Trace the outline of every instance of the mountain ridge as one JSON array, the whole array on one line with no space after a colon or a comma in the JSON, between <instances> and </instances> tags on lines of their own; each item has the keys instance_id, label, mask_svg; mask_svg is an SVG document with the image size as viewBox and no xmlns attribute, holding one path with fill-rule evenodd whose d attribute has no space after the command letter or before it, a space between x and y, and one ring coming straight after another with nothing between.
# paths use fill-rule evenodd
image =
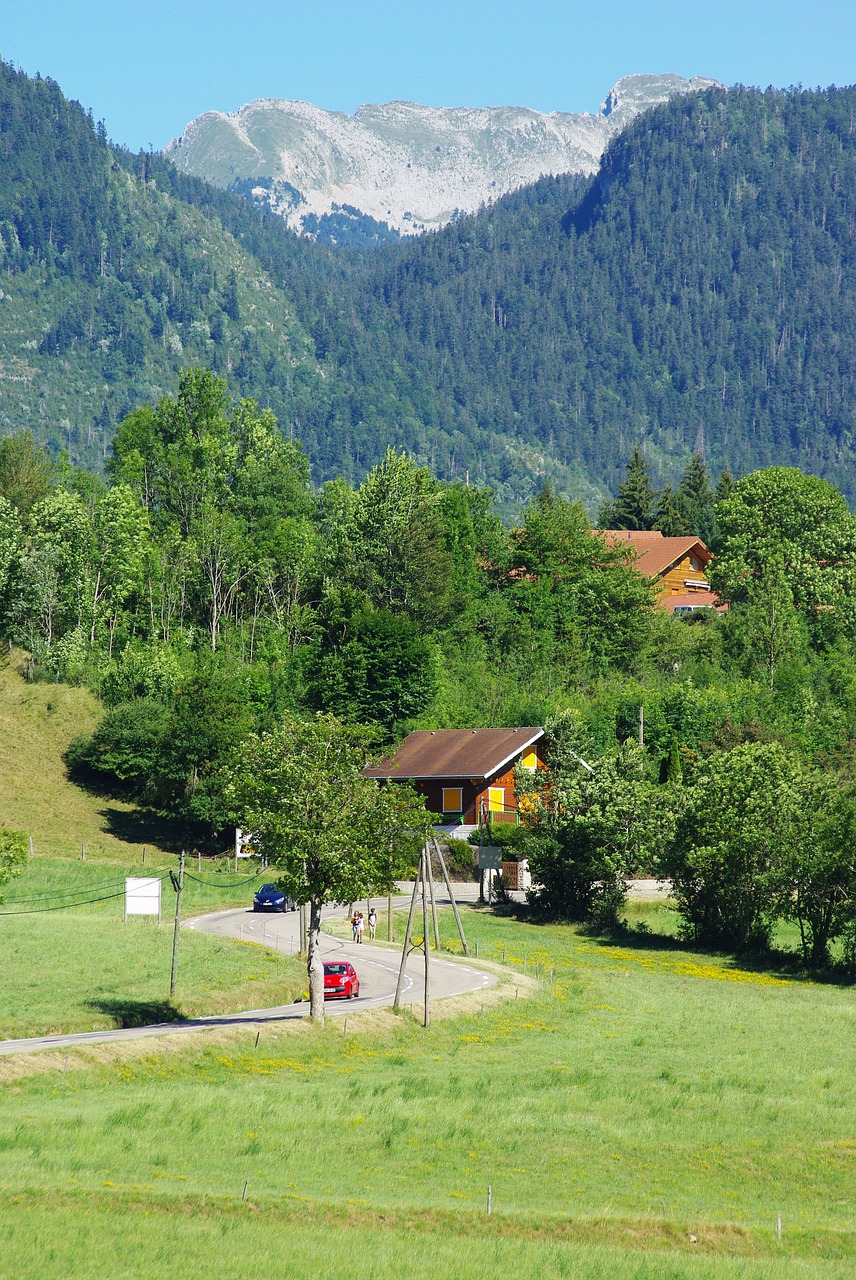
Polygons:
<instances>
[{"instance_id":1,"label":"mountain ridge","mask_svg":"<svg viewBox=\"0 0 856 1280\"><path fill-rule=\"evenodd\" d=\"M543 112L516 106L436 108L405 101L361 105L353 115L327 110L297 99L258 99L230 113L209 111L189 122L180 138L172 140L163 151L180 170L249 196L256 204L277 214L295 231L316 236L325 220L349 214L352 222L361 217L395 237L433 230L545 175L565 173L594 174L607 143L639 113L676 95L721 86L711 78L664 75L631 75L616 82L596 113Z\"/></svg>"}]
</instances>

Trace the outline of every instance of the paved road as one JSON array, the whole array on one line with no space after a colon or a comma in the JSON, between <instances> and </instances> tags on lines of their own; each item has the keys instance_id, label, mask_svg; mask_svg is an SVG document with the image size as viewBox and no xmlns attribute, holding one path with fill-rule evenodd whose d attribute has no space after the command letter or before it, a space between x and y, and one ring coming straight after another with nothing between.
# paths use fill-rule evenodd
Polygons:
<instances>
[{"instance_id":1,"label":"paved road","mask_svg":"<svg viewBox=\"0 0 856 1280\"><path fill-rule=\"evenodd\" d=\"M0 1041L0 1055L204 1030L237 1025L280 1022L308 1016L309 1006L307 1002L235 1013L139 1027ZM391 1005L399 972L401 952L381 945L358 945L322 933L321 947L324 958L344 958L352 960L360 976L360 996L351 1001L327 1001L326 1011L332 1015ZM185 927L220 936L259 942L291 954L298 948L298 912L279 915L256 914L250 909L233 909L190 920ZM448 961L431 955L431 999L477 991L496 982L493 976L465 963ZM410 957L405 972L404 1002L422 1002L424 963L419 955ZM339 907L324 910L323 918L346 915ZM393 900L397 907L410 902L404 897ZM448 902L447 896L438 894L438 906ZM386 926L383 916L379 933Z\"/></svg>"}]
</instances>

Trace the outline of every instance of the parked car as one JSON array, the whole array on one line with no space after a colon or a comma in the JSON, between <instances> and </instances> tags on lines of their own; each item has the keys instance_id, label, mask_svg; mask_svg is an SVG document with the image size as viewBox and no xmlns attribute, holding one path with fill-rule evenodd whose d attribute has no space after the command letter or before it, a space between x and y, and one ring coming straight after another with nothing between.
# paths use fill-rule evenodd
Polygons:
<instances>
[{"instance_id":1,"label":"parked car","mask_svg":"<svg viewBox=\"0 0 856 1280\"><path fill-rule=\"evenodd\" d=\"M285 895L275 884L269 883L261 886L254 896L253 911L269 911L280 912L297 910L296 903Z\"/></svg>"},{"instance_id":2,"label":"parked car","mask_svg":"<svg viewBox=\"0 0 856 1280\"><path fill-rule=\"evenodd\" d=\"M353 999L359 995L360 985L358 976L352 964L347 961L324 961L323 965L324 975L324 998L340 996Z\"/></svg>"}]
</instances>

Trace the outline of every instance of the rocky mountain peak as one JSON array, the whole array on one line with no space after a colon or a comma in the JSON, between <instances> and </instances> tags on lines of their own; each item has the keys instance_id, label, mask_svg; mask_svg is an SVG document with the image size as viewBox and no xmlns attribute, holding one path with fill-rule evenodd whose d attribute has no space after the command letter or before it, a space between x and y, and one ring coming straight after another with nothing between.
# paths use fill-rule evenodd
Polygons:
<instances>
[{"instance_id":1,"label":"rocky mountain peak","mask_svg":"<svg viewBox=\"0 0 856 1280\"><path fill-rule=\"evenodd\" d=\"M280 215L296 231L328 239L384 238L415 234L442 226L458 214L467 213L547 174L595 172L609 139L640 112L677 94L693 92L718 84L715 80L663 74L625 76L612 87L597 113L542 113L522 106L436 108L405 101L361 105L352 116L286 98L251 101L234 113L207 112L189 123L180 138L167 145L166 152L178 168L239 192Z\"/></svg>"}]
</instances>

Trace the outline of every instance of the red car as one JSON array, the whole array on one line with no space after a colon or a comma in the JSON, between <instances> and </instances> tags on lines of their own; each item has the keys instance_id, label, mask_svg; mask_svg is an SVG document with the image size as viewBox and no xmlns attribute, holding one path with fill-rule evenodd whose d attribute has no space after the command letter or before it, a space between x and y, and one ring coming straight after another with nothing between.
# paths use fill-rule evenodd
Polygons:
<instances>
[{"instance_id":1,"label":"red car","mask_svg":"<svg viewBox=\"0 0 856 1280\"><path fill-rule=\"evenodd\" d=\"M325 998L340 996L354 998L359 995L360 983L356 972L352 964L347 961L324 961L323 965L324 975L324 994Z\"/></svg>"}]
</instances>

